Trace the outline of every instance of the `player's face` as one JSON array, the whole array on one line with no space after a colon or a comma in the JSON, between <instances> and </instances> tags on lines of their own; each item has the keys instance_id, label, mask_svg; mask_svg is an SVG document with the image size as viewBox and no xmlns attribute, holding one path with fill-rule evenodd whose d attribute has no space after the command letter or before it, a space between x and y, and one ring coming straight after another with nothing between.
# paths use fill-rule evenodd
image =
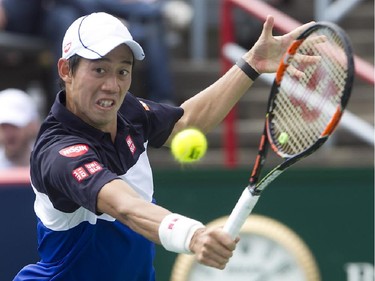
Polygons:
<instances>
[{"instance_id":1,"label":"player's face","mask_svg":"<svg viewBox=\"0 0 375 281\"><path fill-rule=\"evenodd\" d=\"M114 49L104 57L97 60L92 60L82 59L79 64L76 71L66 85L67 97L67 108L87 123L105 132L114 133L117 127L117 113L131 84L131 80L133 63L133 56L129 47L123 44Z\"/></svg>"}]
</instances>

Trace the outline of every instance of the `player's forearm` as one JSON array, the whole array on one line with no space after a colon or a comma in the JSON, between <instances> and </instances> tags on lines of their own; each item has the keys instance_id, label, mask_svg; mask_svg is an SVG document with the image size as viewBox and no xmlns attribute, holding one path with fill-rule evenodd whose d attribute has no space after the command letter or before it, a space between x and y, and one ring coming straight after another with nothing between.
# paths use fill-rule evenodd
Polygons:
<instances>
[{"instance_id":1,"label":"player's forearm","mask_svg":"<svg viewBox=\"0 0 375 281\"><path fill-rule=\"evenodd\" d=\"M121 222L127 225L134 231L140 234L148 239L153 242L160 244L159 232L159 228L160 224L164 217L171 213L171 212L161 207L145 201L139 199L140 201L123 211L119 213Z\"/></svg>"},{"instance_id":2,"label":"player's forearm","mask_svg":"<svg viewBox=\"0 0 375 281\"><path fill-rule=\"evenodd\" d=\"M164 208L146 201L137 194L128 184L121 180L117 179L103 186L98 195L97 206L98 211L110 215L131 228L131 229L155 243L162 244L168 250L179 253L190 253L190 242L196 230L204 227L202 223L184 216L171 212Z\"/></svg>"},{"instance_id":3,"label":"player's forearm","mask_svg":"<svg viewBox=\"0 0 375 281\"><path fill-rule=\"evenodd\" d=\"M179 122L182 127L177 129L191 126L199 128L205 132L209 131L222 121L233 107L246 92L253 83L238 66L233 66L227 73L213 84L204 90L188 100L181 105L184 110L184 115Z\"/></svg>"},{"instance_id":4,"label":"player's forearm","mask_svg":"<svg viewBox=\"0 0 375 281\"><path fill-rule=\"evenodd\" d=\"M171 212L161 207L146 201L142 198L129 186L123 180L115 180L103 186L103 187L99 193L97 203L99 213L100 212L108 214L128 226L133 230L150 240L156 243L160 243L158 232L159 226L164 217Z\"/></svg>"}]
</instances>

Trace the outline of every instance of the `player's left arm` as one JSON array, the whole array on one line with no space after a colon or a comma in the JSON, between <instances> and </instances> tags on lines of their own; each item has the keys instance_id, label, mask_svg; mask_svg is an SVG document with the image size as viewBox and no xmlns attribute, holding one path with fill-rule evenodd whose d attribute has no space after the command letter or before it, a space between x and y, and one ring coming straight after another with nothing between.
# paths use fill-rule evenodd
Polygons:
<instances>
[{"instance_id":1,"label":"player's left arm","mask_svg":"<svg viewBox=\"0 0 375 281\"><path fill-rule=\"evenodd\" d=\"M233 107L252 85L254 81L252 81L238 66L234 66L214 83L196 95L184 102L181 106L184 110L184 114L180 120L176 123L174 130L169 140L170 142L175 133L187 127L196 127L204 132L208 132L218 124L220 123ZM244 54L243 59L255 70L259 73L268 73L275 72L282 56L288 46L299 34L313 23L305 24L282 36L272 36L274 20L272 16L268 16L264 24L262 32L258 40L250 50Z\"/></svg>"}]
</instances>

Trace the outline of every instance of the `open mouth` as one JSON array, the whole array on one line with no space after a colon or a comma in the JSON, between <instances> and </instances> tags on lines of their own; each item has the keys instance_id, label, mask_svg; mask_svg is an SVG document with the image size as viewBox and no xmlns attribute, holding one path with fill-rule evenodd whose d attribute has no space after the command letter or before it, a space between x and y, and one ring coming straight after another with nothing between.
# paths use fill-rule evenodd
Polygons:
<instances>
[{"instance_id":1,"label":"open mouth","mask_svg":"<svg viewBox=\"0 0 375 281\"><path fill-rule=\"evenodd\" d=\"M114 105L114 101L112 100L102 99L98 101L97 100L97 105L98 105L103 108L110 108Z\"/></svg>"}]
</instances>

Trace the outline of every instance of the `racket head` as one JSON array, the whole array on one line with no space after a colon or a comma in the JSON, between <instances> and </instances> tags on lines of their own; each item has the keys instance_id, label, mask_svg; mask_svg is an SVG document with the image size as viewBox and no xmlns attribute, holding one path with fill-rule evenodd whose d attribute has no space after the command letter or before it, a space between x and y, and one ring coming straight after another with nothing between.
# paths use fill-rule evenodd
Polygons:
<instances>
[{"instance_id":1,"label":"racket head","mask_svg":"<svg viewBox=\"0 0 375 281\"><path fill-rule=\"evenodd\" d=\"M283 158L291 158L312 153L325 142L337 126L350 97L354 76L354 64L352 48L349 38L343 30L335 24L326 22L319 22L306 30L291 44L281 61L271 91L266 119L266 129L269 143L274 151Z\"/></svg>"}]
</instances>

